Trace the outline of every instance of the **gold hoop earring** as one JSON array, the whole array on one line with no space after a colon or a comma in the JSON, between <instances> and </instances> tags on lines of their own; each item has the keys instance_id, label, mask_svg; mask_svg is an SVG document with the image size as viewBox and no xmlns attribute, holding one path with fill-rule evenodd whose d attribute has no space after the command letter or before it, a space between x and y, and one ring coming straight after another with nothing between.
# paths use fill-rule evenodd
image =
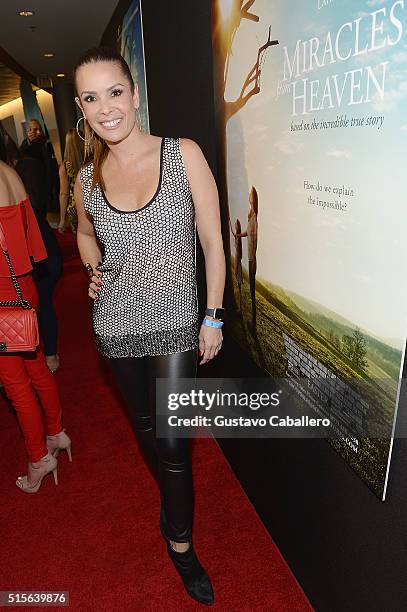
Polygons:
<instances>
[{"instance_id":1,"label":"gold hoop earring","mask_svg":"<svg viewBox=\"0 0 407 612\"><path fill-rule=\"evenodd\" d=\"M84 120L84 132L86 135L86 126L88 125L86 122L86 118L83 116L78 119L78 120L76 124L76 130L78 135L84 142L84 155L85 159L86 159L90 158L93 152L92 149L92 142L94 139L94 133L93 128L90 138L86 139L88 138L82 136L79 131L79 125L80 121Z\"/></svg>"},{"instance_id":2,"label":"gold hoop earring","mask_svg":"<svg viewBox=\"0 0 407 612\"><path fill-rule=\"evenodd\" d=\"M85 143L85 145L89 144L92 139L93 141L94 135L93 128L92 131L92 136L88 139L84 138L80 133L79 130L79 125L80 121L84 120L86 123L86 118L83 116L79 118L76 124L76 130L78 135Z\"/></svg>"},{"instance_id":3,"label":"gold hoop earring","mask_svg":"<svg viewBox=\"0 0 407 612\"><path fill-rule=\"evenodd\" d=\"M85 120L85 119L84 115L77 120L76 127L76 131L79 137L84 141L86 141L86 139L80 134L79 129L79 124L81 120Z\"/></svg>"}]
</instances>

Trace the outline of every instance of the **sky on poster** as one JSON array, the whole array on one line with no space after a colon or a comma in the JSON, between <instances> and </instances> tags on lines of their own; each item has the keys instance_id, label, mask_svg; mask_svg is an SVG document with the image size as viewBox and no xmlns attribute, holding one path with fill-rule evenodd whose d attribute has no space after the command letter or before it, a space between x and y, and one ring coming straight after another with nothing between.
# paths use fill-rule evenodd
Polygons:
<instances>
[{"instance_id":1,"label":"sky on poster","mask_svg":"<svg viewBox=\"0 0 407 612\"><path fill-rule=\"evenodd\" d=\"M140 106L139 110L142 123L142 130L149 131L148 111L146 83L143 40L142 27L141 6L139 0L133 0L130 5L123 19L121 34L121 53L128 64L135 83L137 82L140 100Z\"/></svg>"},{"instance_id":2,"label":"sky on poster","mask_svg":"<svg viewBox=\"0 0 407 612\"><path fill-rule=\"evenodd\" d=\"M395 13L403 19L404 33L398 45L377 50L301 74L299 78L320 79L320 101L326 78L338 74L338 84L342 87L344 72L371 66L380 81L380 62L388 61L385 97L372 96L369 103L349 106L349 92L346 87L342 106L293 116L292 92L276 97L278 79L283 79L284 45L292 58L296 41L319 37L323 48L328 30L334 36L342 24L360 18L360 49L371 34L371 12L386 7L387 16L395 0L338 0L318 10L318 0L256 0L250 10L261 18L259 23L243 19L234 39L225 95L227 102L238 96L245 78L255 61L258 49L267 39L269 24L272 39L279 39L279 45L268 50L263 67L260 94L255 96L228 122L228 177L231 220L239 218L245 228L248 209L248 196L252 184L259 193L258 274L267 280L318 302L375 334L385 338L403 339L407 332L407 275L406 271L407 201L406 167L407 163L407 8ZM384 116L383 126L291 132L291 122L333 120L339 115L353 117ZM317 193L304 190L305 179L311 183L352 189L356 195L340 199L348 204L345 211L327 210L307 202L308 197ZM388 33L395 41L397 29L387 23L383 33L376 33L379 44ZM352 43L351 32L341 38L342 54L346 53ZM247 268L247 249L243 238L243 263ZM336 198L320 192L319 198L323 200ZM227 10L228 0L219 1ZM361 82L367 84L365 71Z\"/></svg>"}]
</instances>

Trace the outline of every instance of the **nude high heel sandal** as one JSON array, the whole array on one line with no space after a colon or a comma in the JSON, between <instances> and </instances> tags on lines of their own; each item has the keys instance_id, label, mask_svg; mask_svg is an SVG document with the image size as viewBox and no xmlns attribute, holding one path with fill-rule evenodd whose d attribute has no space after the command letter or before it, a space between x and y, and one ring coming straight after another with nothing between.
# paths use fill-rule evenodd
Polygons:
<instances>
[{"instance_id":1,"label":"nude high heel sandal","mask_svg":"<svg viewBox=\"0 0 407 612\"><path fill-rule=\"evenodd\" d=\"M40 488L43 478L48 474L52 472L54 477L55 484L58 485L57 466L57 459L49 453L44 458L37 462L31 463L28 464L28 475L18 477L16 484L23 492L30 493L36 493Z\"/></svg>"},{"instance_id":2,"label":"nude high heel sandal","mask_svg":"<svg viewBox=\"0 0 407 612\"><path fill-rule=\"evenodd\" d=\"M71 440L65 432L67 430L63 429L60 433L53 436L48 436L46 441L48 450L50 454L57 458L60 450L66 450L70 462L72 462L71 444Z\"/></svg>"}]
</instances>

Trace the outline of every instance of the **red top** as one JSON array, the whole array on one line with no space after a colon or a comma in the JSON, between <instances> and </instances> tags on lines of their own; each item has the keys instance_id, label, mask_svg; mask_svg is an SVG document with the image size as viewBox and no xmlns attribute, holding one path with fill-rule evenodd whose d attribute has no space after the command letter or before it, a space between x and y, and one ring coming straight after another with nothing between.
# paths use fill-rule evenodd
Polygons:
<instances>
[{"instance_id":1,"label":"red top","mask_svg":"<svg viewBox=\"0 0 407 612\"><path fill-rule=\"evenodd\" d=\"M40 232L35 215L28 197L16 205L0 206L0 221L2 225L12 265L16 276L20 276L29 273L32 269L31 256L36 262L47 258L47 253ZM0 249L0 278L10 277L10 272L5 258L2 249Z\"/></svg>"}]
</instances>

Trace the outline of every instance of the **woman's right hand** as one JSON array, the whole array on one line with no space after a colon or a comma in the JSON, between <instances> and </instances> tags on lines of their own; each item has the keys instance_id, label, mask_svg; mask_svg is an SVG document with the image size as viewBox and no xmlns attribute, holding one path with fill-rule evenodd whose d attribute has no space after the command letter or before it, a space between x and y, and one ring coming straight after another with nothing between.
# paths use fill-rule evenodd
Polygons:
<instances>
[{"instance_id":1,"label":"woman's right hand","mask_svg":"<svg viewBox=\"0 0 407 612\"><path fill-rule=\"evenodd\" d=\"M101 289L102 283L102 272L96 269L93 269L92 273L88 272L90 280L88 292L89 297L95 300L98 299L98 295Z\"/></svg>"}]
</instances>

